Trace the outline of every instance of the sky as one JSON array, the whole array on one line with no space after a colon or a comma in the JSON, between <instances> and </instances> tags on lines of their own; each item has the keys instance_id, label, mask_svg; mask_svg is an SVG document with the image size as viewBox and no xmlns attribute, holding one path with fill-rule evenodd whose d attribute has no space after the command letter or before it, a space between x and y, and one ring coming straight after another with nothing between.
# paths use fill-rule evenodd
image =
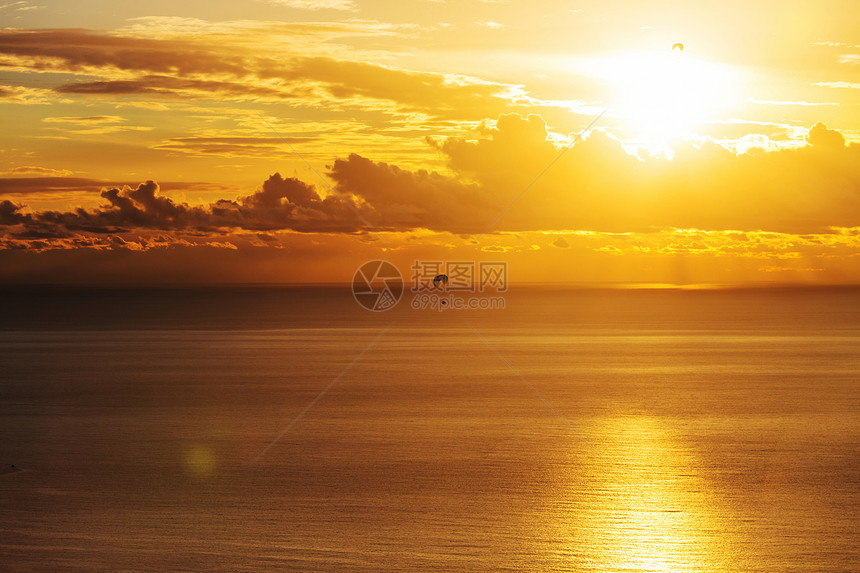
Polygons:
<instances>
[{"instance_id":1,"label":"sky","mask_svg":"<svg viewBox=\"0 0 860 573\"><path fill-rule=\"evenodd\" d=\"M386 259L407 270L416 260L507 261L511 282L680 285L860 283L860 11L853 0L704 2L417 0L100 1L0 1L0 283L139 284L348 282L364 260Z\"/></svg>"}]
</instances>

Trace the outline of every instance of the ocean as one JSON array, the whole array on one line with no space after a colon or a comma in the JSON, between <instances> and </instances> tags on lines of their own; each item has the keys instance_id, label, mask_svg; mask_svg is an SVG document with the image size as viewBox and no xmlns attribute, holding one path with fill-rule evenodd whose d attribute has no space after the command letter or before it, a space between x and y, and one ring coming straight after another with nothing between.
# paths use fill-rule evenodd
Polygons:
<instances>
[{"instance_id":1,"label":"ocean","mask_svg":"<svg viewBox=\"0 0 860 573\"><path fill-rule=\"evenodd\" d=\"M414 310L405 301L386 313L367 312L341 287L225 287L140 290L112 289L6 288L0 324L0 558L4 571L328 571L827 572L859 571L860 417L860 290L853 288L794 288L716 290L611 290L513 285L501 310Z\"/></svg>"}]
</instances>

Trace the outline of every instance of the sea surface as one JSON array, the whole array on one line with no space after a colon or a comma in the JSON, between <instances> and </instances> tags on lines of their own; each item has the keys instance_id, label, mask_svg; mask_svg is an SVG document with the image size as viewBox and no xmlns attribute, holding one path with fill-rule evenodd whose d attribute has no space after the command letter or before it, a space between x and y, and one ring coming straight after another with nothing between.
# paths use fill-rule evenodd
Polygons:
<instances>
[{"instance_id":1,"label":"sea surface","mask_svg":"<svg viewBox=\"0 0 860 573\"><path fill-rule=\"evenodd\" d=\"M598 290L511 286L504 311L413 311L407 300L385 313L361 310L347 289L331 287L126 290L5 289L0 320L0 556L3 571L352 571L803 572L860 572L860 290L850 288L714 290Z\"/></svg>"}]
</instances>

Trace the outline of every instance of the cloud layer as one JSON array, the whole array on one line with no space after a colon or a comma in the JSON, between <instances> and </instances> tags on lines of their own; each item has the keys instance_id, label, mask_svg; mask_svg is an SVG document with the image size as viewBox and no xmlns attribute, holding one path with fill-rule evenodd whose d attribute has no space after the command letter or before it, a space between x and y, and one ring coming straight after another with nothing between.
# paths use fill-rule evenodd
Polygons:
<instances>
[{"instance_id":1,"label":"cloud layer","mask_svg":"<svg viewBox=\"0 0 860 573\"><path fill-rule=\"evenodd\" d=\"M238 232L355 233L426 230L468 235L490 232L519 232L573 229L614 233L649 232L668 228L803 233L826 233L832 229L860 226L860 145L845 145L843 135L819 123L810 128L805 147L768 151L755 147L740 155L711 142L678 150L674 159L632 157L615 138L596 130L565 152L550 142L544 122L537 116L504 115L477 140L456 138L429 142L446 156L451 173L408 170L354 154L334 162L329 169L330 189L275 173L250 195L195 206L160 195L159 185L151 180L136 186L119 185L101 190L102 205L94 209L29 212L23 204L7 199L1 203L0 218L4 237L20 246L20 241L62 239L135 233L165 232L222 238ZM78 189L94 185L92 180L58 177L0 179L0 190L20 196L65 187ZM534 178L561 154L560 159L536 183ZM521 195L511 209L488 230L487 226Z\"/></svg>"},{"instance_id":2,"label":"cloud layer","mask_svg":"<svg viewBox=\"0 0 860 573\"><path fill-rule=\"evenodd\" d=\"M90 30L66 29L10 30L0 30L0 67L11 71L70 74L78 79L62 81L53 87L55 93L82 96L119 96L138 95L188 99L206 98L305 103L318 106L322 102L345 105L384 104L403 113L419 112L438 117L472 118L493 110L504 111L510 104L505 98L513 86L469 78L397 69L374 63L344 60L322 55L310 55L281 46L268 51L236 43L234 35L220 44L211 44L217 33L199 38L192 34L156 38L111 34ZM298 25L298 35L332 35L329 26ZM252 31L266 37L296 33L292 26L269 27ZM0 97L17 97L17 92L4 87ZM363 32L343 25L342 34ZM369 33L379 32L372 23L367 23Z\"/></svg>"}]
</instances>

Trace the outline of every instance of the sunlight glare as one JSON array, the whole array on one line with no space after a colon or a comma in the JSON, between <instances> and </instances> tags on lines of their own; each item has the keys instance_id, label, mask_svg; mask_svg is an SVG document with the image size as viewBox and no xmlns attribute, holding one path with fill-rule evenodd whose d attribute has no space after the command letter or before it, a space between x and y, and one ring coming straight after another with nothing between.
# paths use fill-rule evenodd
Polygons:
<instances>
[{"instance_id":1,"label":"sunlight glare","mask_svg":"<svg viewBox=\"0 0 860 573\"><path fill-rule=\"evenodd\" d=\"M667 148L673 141L694 137L697 125L715 116L733 105L736 81L735 73L730 67L698 59L683 51L667 49L659 52L634 52L600 58L590 63L588 72L609 84L612 91L611 111L614 116L621 118L633 139L651 149Z\"/></svg>"}]
</instances>

